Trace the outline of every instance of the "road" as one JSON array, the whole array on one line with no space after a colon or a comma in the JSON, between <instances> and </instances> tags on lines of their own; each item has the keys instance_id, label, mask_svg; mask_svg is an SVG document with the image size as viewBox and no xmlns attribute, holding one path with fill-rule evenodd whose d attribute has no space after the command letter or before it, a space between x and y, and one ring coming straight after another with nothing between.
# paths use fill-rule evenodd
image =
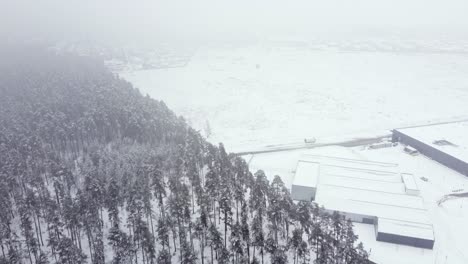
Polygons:
<instances>
[{"instance_id":1,"label":"road","mask_svg":"<svg viewBox=\"0 0 468 264\"><path fill-rule=\"evenodd\" d=\"M380 142L384 139L391 137L391 129L387 129L388 133L386 132L380 134L380 135L372 137L358 137L346 140L330 142L318 143L304 143L302 142L290 144L281 144L265 146L264 148L245 151L234 153L237 155L241 155L256 154L276 152L284 151L288 151L302 149L309 149L321 147L332 146L354 147L357 146L367 145ZM446 124L464 122L468 122L468 117L462 117L462 118L433 122L429 121L423 124L394 128L395 129L400 129L426 126Z\"/></svg>"},{"instance_id":2,"label":"road","mask_svg":"<svg viewBox=\"0 0 468 264\"><path fill-rule=\"evenodd\" d=\"M250 151L246 151L234 153L238 155L257 154L275 152L296 150L299 149L308 149L322 147L331 146L335 146L352 147L371 144L379 142L386 138L391 138L391 133L383 135L374 137L364 138L359 138L341 141L336 142L318 143L303 143L284 145L280 145L268 146L263 149L254 150Z\"/></svg>"}]
</instances>

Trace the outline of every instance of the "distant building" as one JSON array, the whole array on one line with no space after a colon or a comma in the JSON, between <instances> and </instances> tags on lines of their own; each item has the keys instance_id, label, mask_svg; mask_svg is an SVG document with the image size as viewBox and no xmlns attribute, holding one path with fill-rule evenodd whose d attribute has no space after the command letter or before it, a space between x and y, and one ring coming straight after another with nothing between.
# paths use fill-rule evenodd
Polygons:
<instances>
[{"instance_id":1,"label":"distant building","mask_svg":"<svg viewBox=\"0 0 468 264\"><path fill-rule=\"evenodd\" d=\"M298 162L291 189L292 198L296 200L313 200L320 206L324 207L326 211L331 213L337 211L343 214L352 221L367 224L374 225L377 242L380 241L432 249L434 244L433 227L424 205L423 199L419 195L419 189L413 175L406 173L400 173L397 164L330 157L309 155Z\"/></svg>"},{"instance_id":2,"label":"distant building","mask_svg":"<svg viewBox=\"0 0 468 264\"><path fill-rule=\"evenodd\" d=\"M468 177L468 122L460 122L458 123L443 124L437 125L432 125L393 130L392 141L402 143L410 146L418 151L422 154Z\"/></svg>"}]
</instances>

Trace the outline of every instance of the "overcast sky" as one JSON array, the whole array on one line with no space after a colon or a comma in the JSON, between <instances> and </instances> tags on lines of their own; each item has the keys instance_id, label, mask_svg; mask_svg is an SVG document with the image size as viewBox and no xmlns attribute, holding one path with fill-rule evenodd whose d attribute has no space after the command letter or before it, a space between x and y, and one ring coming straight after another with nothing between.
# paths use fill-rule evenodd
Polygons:
<instances>
[{"instance_id":1,"label":"overcast sky","mask_svg":"<svg viewBox=\"0 0 468 264\"><path fill-rule=\"evenodd\" d=\"M75 35L79 38L102 39L118 37L123 38L140 36L157 38L167 36L183 38L202 37L215 37L228 34L238 36L283 34L289 32L297 34L306 34L316 31L354 31L374 29L430 30L436 32L452 31L463 33L468 32L468 0L326 0L322 1L314 0L188 0L132 0L3 0L0 7L0 33L7 36L68 38Z\"/></svg>"}]
</instances>

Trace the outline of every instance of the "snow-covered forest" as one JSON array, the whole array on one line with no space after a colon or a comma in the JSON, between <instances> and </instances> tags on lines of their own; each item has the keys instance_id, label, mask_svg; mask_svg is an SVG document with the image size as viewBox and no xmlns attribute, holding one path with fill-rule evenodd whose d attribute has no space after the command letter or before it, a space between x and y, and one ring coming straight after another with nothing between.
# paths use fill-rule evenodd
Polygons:
<instances>
[{"instance_id":1,"label":"snow-covered forest","mask_svg":"<svg viewBox=\"0 0 468 264\"><path fill-rule=\"evenodd\" d=\"M95 59L66 54L59 54L30 47L26 49L8 47L1 51L0 72L0 263L27 263L34 264L57 263L71 264L88 263L163 263L234 263L367 263L367 254L353 232L352 223L339 214L327 214L311 202L294 203L279 174L270 183L263 171L251 173L245 160L226 151L221 143L217 147L208 142L162 102L143 95L129 83L119 78L106 69L102 62Z\"/></svg>"}]
</instances>

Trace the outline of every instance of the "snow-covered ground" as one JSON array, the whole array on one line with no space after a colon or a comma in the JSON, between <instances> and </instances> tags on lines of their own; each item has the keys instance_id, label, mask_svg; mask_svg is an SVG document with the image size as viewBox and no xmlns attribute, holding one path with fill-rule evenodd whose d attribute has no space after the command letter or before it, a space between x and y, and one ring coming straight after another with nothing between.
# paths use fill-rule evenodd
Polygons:
<instances>
[{"instance_id":1,"label":"snow-covered ground","mask_svg":"<svg viewBox=\"0 0 468 264\"><path fill-rule=\"evenodd\" d=\"M293 176L299 157L303 154L314 154L386 162L399 164L401 171L414 174L430 218L434 227L435 242L434 249L430 250L376 241L374 227L366 224L355 224L355 230L366 247L371 253L371 259L381 264L409 263L407 264L444 263L459 264L468 263L468 253L463 249L468 242L468 231L465 227L468 220L468 198L463 198L447 200L439 206L437 202L445 195L460 190L468 191L468 178L422 155L412 156L405 153L402 146L374 150L369 150L364 147L347 148L343 147L330 147L253 155L245 156L250 162L251 170L263 169L271 180L274 175L280 175L289 187L292 183ZM425 182L421 177L427 178Z\"/></svg>"},{"instance_id":2,"label":"snow-covered ground","mask_svg":"<svg viewBox=\"0 0 468 264\"><path fill-rule=\"evenodd\" d=\"M223 142L231 152L271 144L301 142L305 138L318 138L392 128L421 123L430 120L464 116L468 111L468 74L468 42L413 42L368 40L370 41L319 41L303 43L268 42L247 46L221 46L200 48L185 67L121 72L121 76L131 82L143 92L155 98L164 100L176 113L184 116L191 124L205 135L208 125L212 133L208 139L214 143Z\"/></svg>"}]
</instances>

